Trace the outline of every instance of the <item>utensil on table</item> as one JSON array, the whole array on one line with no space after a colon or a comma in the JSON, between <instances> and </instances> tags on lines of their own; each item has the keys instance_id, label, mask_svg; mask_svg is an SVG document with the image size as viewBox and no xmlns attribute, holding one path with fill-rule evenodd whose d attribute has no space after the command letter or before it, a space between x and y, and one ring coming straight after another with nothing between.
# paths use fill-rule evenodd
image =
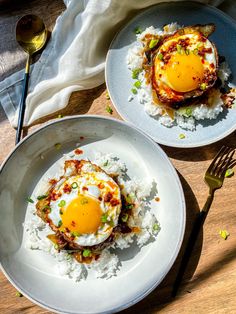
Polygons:
<instances>
[{"instance_id":1,"label":"utensil on table","mask_svg":"<svg viewBox=\"0 0 236 314\"><path fill-rule=\"evenodd\" d=\"M28 86L30 65L32 56L34 54L43 48L46 43L47 39L47 35L48 33L46 29L45 25L41 18L37 16L33 15L24 15L18 22L16 26L16 39L19 44L28 55L26 64L25 71L23 86L22 95L19 108L18 123L17 127L16 140L16 145L20 140L24 117L25 107L25 102L27 94Z\"/></svg>"},{"instance_id":2,"label":"utensil on table","mask_svg":"<svg viewBox=\"0 0 236 314\"><path fill-rule=\"evenodd\" d=\"M195 221L187 244L180 266L178 273L173 286L172 295L173 297L176 296L178 289L185 271L196 241L200 230L205 220L213 200L214 196L214 192L218 189L222 187L225 176L226 171L234 162L233 157L235 149L229 147L223 146L211 163L205 174L204 179L209 188L209 194L206 202L203 208L198 215Z\"/></svg>"}]
</instances>

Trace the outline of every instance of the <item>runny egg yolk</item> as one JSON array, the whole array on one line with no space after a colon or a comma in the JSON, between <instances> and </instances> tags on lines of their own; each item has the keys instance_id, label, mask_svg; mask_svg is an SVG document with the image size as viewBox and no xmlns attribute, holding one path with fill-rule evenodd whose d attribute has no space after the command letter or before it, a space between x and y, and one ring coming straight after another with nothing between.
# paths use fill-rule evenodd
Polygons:
<instances>
[{"instance_id":1,"label":"runny egg yolk","mask_svg":"<svg viewBox=\"0 0 236 314\"><path fill-rule=\"evenodd\" d=\"M170 60L167 66L166 71L167 78L171 88L178 92L186 92L194 90L198 88L203 78L204 74L204 68L200 56L194 54L184 55L178 53L173 55Z\"/></svg>"},{"instance_id":2,"label":"runny egg yolk","mask_svg":"<svg viewBox=\"0 0 236 314\"><path fill-rule=\"evenodd\" d=\"M100 207L100 202L94 198L82 195L79 195L77 198L73 199L63 211L62 210L61 216L62 224L61 228L68 228L71 232L75 232L81 234L88 234L95 233L98 229L101 223L102 211Z\"/></svg>"}]
</instances>

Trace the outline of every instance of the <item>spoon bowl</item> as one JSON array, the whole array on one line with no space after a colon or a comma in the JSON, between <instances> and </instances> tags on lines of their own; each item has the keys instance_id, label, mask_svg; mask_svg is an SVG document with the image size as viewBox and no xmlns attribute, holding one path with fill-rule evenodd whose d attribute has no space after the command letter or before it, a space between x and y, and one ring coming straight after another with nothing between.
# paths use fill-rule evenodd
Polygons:
<instances>
[{"instance_id":1,"label":"spoon bowl","mask_svg":"<svg viewBox=\"0 0 236 314\"><path fill-rule=\"evenodd\" d=\"M41 49L45 44L47 40L47 31L44 23L40 17L33 15L24 15L18 22L16 28L16 40L26 53L28 53L31 55L35 53Z\"/></svg>"},{"instance_id":2,"label":"spoon bowl","mask_svg":"<svg viewBox=\"0 0 236 314\"><path fill-rule=\"evenodd\" d=\"M23 125L24 116L25 108L25 102L27 94L29 77L29 72L32 55L37 52L41 50L45 45L48 37L48 33L44 23L42 19L37 16L33 15L24 15L18 22L16 26L16 39L19 44L28 55L25 69L25 73L21 100L19 108L18 121L16 137L16 145L20 141L21 137L21 133Z\"/></svg>"}]
</instances>

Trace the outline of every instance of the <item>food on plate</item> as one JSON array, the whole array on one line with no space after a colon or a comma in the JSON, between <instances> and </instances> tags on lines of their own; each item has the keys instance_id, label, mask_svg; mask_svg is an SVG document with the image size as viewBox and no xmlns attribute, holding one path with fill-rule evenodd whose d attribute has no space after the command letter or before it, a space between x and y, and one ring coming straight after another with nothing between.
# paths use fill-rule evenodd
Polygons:
<instances>
[{"instance_id":1,"label":"food on plate","mask_svg":"<svg viewBox=\"0 0 236 314\"><path fill-rule=\"evenodd\" d=\"M145 105L145 110L149 115L157 117L164 126L170 127L174 125L178 125L184 129L194 130L196 125L196 121L207 119L216 119L219 114L225 107L225 100L229 91L229 87L227 84L230 74L230 70L223 57L219 57L215 46L208 37L214 32L215 28L214 24L180 27L176 22L165 26L163 29L156 29L152 26L137 35L137 40L128 51L127 60L128 67L132 72L132 78L135 79L134 85L131 89L132 94L129 98L130 102L137 95L139 102Z\"/></svg>"},{"instance_id":2,"label":"food on plate","mask_svg":"<svg viewBox=\"0 0 236 314\"><path fill-rule=\"evenodd\" d=\"M150 194L151 186L150 182L146 184L134 178L127 181L127 167L116 158L108 154L97 154L94 161L85 159L83 152L77 148L72 153L65 155L54 169L54 176L47 176L42 178L36 191L28 200L34 218L25 222L25 229L28 236L28 247L32 249L39 249L48 252L57 259L59 272L67 275L77 281L83 278L85 273L92 269L96 269L97 276L111 276L118 270L119 260L115 253L111 253L110 250L123 249L128 247L136 240L136 245L141 246L155 238L159 230L159 225L153 213L150 212L146 198Z\"/></svg>"}]
</instances>

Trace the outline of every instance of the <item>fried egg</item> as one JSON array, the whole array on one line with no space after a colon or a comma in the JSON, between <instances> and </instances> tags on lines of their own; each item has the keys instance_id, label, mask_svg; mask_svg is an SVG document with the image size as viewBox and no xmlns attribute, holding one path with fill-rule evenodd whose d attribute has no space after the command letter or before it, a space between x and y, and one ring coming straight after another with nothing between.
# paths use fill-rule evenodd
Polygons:
<instances>
[{"instance_id":1,"label":"fried egg","mask_svg":"<svg viewBox=\"0 0 236 314\"><path fill-rule=\"evenodd\" d=\"M153 60L153 87L160 101L169 105L179 103L191 98L199 96L213 86L217 78L218 55L214 44L200 32L198 28L190 27L180 29L172 35L165 37L155 53Z\"/></svg>"},{"instance_id":2,"label":"fried egg","mask_svg":"<svg viewBox=\"0 0 236 314\"><path fill-rule=\"evenodd\" d=\"M92 246L103 242L110 236L114 227L118 224L118 220L121 209L121 196L120 189L116 182L99 167L88 161L82 160L69 160L65 162L65 172L58 182L52 181L53 185L48 194L47 199L36 205L38 209L47 208L46 213L46 220L54 231L61 234L67 240L75 245L82 246Z\"/></svg>"}]
</instances>

